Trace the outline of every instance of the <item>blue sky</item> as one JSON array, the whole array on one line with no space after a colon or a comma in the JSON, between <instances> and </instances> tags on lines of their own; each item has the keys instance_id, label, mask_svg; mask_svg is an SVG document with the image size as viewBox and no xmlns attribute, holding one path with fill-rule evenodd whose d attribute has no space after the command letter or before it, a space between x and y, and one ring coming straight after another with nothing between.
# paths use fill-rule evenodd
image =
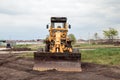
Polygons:
<instances>
[{"instance_id":1,"label":"blue sky","mask_svg":"<svg viewBox=\"0 0 120 80\"><path fill-rule=\"evenodd\" d=\"M46 24L50 23L50 17L53 16L66 16L68 19L68 23L70 23L72 27L69 31L69 33L74 33L78 40L79 38L86 39L93 38L94 33L96 33L97 32L102 39L103 37L102 31L107 29L110 27L117 29L119 32L120 30L120 0L0 0L0 39L24 39L24 40L41 38L41 39L45 38L48 33L48 31L46 28Z\"/></svg>"}]
</instances>

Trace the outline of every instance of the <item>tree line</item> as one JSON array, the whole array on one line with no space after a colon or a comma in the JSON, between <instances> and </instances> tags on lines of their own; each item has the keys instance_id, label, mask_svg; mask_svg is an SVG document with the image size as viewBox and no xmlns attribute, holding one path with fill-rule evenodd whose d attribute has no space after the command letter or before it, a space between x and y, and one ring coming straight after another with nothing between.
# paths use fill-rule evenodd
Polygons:
<instances>
[{"instance_id":1,"label":"tree line","mask_svg":"<svg viewBox=\"0 0 120 80\"><path fill-rule=\"evenodd\" d=\"M108 42L109 43L113 43L115 38L116 40L118 38L118 34L119 34L117 29L111 28L107 29L109 30L103 30L103 34L106 40L107 38ZM95 40L97 40L99 39L98 33L96 33L94 34Z\"/></svg>"},{"instance_id":2,"label":"tree line","mask_svg":"<svg viewBox=\"0 0 120 80\"><path fill-rule=\"evenodd\" d=\"M117 29L112 28L108 28L108 30L103 30L103 34L105 38L103 38L108 40L108 43L113 43L115 38L116 40L118 36L118 34L119 34ZM74 34L70 34L67 36L73 40L73 45L76 41L76 36L75 38ZM100 38L98 33L95 33L94 36L95 40L99 40Z\"/></svg>"}]
</instances>

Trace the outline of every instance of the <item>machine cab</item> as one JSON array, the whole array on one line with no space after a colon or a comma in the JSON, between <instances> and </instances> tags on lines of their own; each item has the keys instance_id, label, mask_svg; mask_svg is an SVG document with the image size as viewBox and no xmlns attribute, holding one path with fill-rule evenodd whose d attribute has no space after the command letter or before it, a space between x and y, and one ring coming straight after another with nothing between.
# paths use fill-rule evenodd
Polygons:
<instances>
[{"instance_id":1,"label":"machine cab","mask_svg":"<svg viewBox=\"0 0 120 80\"><path fill-rule=\"evenodd\" d=\"M67 18L65 17L51 17L51 27L54 28L66 28L66 24Z\"/></svg>"},{"instance_id":2,"label":"machine cab","mask_svg":"<svg viewBox=\"0 0 120 80\"><path fill-rule=\"evenodd\" d=\"M65 17L51 17L51 23L50 28L55 28L53 29L60 28L64 29L71 28L70 24L68 27L67 25L66 21L67 23L67 18ZM49 27L49 25L47 25L47 30Z\"/></svg>"}]
</instances>

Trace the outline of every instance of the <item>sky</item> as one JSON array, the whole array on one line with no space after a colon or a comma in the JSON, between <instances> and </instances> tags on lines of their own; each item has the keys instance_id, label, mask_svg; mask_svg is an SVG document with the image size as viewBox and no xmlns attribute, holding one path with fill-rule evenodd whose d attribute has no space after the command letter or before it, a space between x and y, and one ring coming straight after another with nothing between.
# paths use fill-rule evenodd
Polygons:
<instances>
[{"instance_id":1,"label":"sky","mask_svg":"<svg viewBox=\"0 0 120 80\"><path fill-rule=\"evenodd\" d=\"M109 28L114 28L120 31L120 0L0 0L0 39L6 39L21 40L38 39L44 39L48 33L48 29L46 29L46 26L49 22L50 24L50 17L63 17L63 16L68 18L68 23L71 24L71 28L72 27L69 31L69 35L70 33L74 34L77 39L86 39L93 38L93 35L97 32L100 37L103 38L103 30L107 30Z\"/></svg>"}]
</instances>

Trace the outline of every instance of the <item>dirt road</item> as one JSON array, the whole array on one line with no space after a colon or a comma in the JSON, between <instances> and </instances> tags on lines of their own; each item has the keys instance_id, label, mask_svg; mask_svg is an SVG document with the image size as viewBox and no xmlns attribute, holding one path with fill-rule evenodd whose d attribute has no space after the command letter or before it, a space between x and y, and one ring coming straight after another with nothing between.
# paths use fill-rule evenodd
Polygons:
<instances>
[{"instance_id":1,"label":"dirt road","mask_svg":"<svg viewBox=\"0 0 120 80\"><path fill-rule=\"evenodd\" d=\"M18 54L13 55L9 54L0 54L0 80L120 80L120 67L110 67L102 65L95 64L89 63L82 63L82 67L83 71L81 72L59 72L54 70L50 71L46 71L42 72L34 71L32 69L34 63L32 59L27 59L20 57L16 57Z\"/></svg>"}]
</instances>

